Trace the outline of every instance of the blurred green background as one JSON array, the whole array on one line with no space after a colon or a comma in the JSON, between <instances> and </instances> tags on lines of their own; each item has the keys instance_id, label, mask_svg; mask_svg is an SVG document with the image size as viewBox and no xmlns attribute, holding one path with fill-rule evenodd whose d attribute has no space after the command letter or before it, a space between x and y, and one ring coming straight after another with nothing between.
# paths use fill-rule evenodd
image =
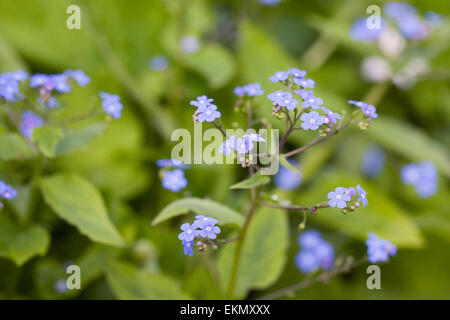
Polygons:
<instances>
[{"instance_id":1,"label":"blurred green background","mask_svg":"<svg viewBox=\"0 0 450 320\"><path fill-rule=\"evenodd\" d=\"M246 171L234 166L194 166L187 171L188 187L177 195L162 188L155 163L157 159L171 157L170 133L176 128L192 129L192 109L188 102L203 93L214 98L226 127L242 120L233 111L235 86L258 81L267 94L278 88L267 79L276 71L295 67L306 71L316 82L316 94L334 111L350 110L346 100L375 99L379 117L366 132L353 128L306 152L297 158L304 175L302 186L297 191L283 192L270 185L268 190L302 205L323 200L328 191L339 185L363 185L368 192L370 206L345 216L329 208L308 219L307 229L319 229L333 245L338 257L362 256L365 250L364 239L371 230L399 246L398 256L382 267L382 290L369 291L366 287L366 266L288 297L295 299L450 299L450 212L449 189L450 97L449 84L450 66L448 23L423 43L408 47L406 54L419 52L429 60L432 72L409 90L401 90L391 84L371 84L361 80L360 65L364 57L379 53L378 46L352 41L348 32L354 20L364 15L368 4L383 5L383 1L283 1L278 7L265 6L255 1L159 0L134 1L116 0L0 0L0 72L22 70L34 73L59 73L66 69L83 69L93 80L87 87L76 89L66 97L67 112L76 114L88 108L94 96L103 91L119 94L124 102L124 114L121 120L88 128L95 137L85 148L49 161L44 174L65 170L80 173L100 189L112 220L127 243L126 248L114 248L94 243L55 215L43 202L29 219L20 199L13 201L15 219L44 227L51 237L50 244L19 267L7 257L0 258L0 298L43 299L78 298L87 299L136 298L136 283L147 283L146 298L187 297L201 299L223 298L220 282L210 264L219 255L185 257L177 237L178 227L185 218L177 218L154 228L149 223L170 201L186 196L209 197L242 213L249 196L245 191L229 191L228 186L245 178ZM294 265L300 216L278 212L289 224L287 251L280 259L281 270L267 270L269 281L258 291L250 291L247 296L253 298L298 281L304 277ZM433 160L439 172L439 191L427 200L419 198L413 187L402 184L399 171L405 163ZM361 159L366 149L379 144L386 152L386 165L380 177L369 180L361 174ZM63 264L78 263L82 270L82 290L62 293L55 290L55 282L66 277ZM422 12L432 10L445 16L450 10L448 0L411 1ZM66 7L75 3L81 7L81 30L66 29ZM197 36L200 42L200 51L191 55L181 53L176 43L185 35ZM271 120L271 103L262 95L256 100L260 105L258 112L279 127L284 121ZM157 72L148 67L149 59L160 55L168 56L169 68ZM288 142L291 148L311 141L311 135L297 134ZM8 164L1 162L0 170L8 170ZM233 232L224 227L224 235Z\"/></svg>"}]
</instances>

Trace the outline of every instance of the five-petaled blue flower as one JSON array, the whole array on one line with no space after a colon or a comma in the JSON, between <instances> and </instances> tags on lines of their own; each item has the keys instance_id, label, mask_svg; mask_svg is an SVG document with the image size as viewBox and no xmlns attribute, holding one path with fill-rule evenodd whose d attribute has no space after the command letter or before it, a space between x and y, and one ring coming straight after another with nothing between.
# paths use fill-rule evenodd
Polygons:
<instances>
[{"instance_id":1,"label":"five-petaled blue flower","mask_svg":"<svg viewBox=\"0 0 450 320\"><path fill-rule=\"evenodd\" d=\"M235 149L236 150L238 154L245 154L252 150L253 148L253 143L251 139L247 136L248 137L239 138L236 140L236 144Z\"/></svg>"},{"instance_id":2,"label":"five-petaled blue flower","mask_svg":"<svg viewBox=\"0 0 450 320\"><path fill-rule=\"evenodd\" d=\"M284 95L282 96L277 98L275 101L277 105L286 107L289 110L294 110L296 107L298 103L298 100L292 98L291 99L292 95Z\"/></svg>"},{"instance_id":3,"label":"five-petaled blue flower","mask_svg":"<svg viewBox=\"0 0 450 320\"><path fill-rule=\"evenodd\" d=\"M313 112L302 114L301 118L302 122L301 127L305 130L311 129L312 130L317 130L321 124L322 125L325 121L325 117L319 115L319 113L315 111L311 111Z\"/></svg>"},{"instance_id":4,"label":"five-petaled blue flower","mask_svg":"<svg viewBox=\"0 0 450 320\"><path fill-rule=\"evenodd\" d=\"M275 82L283 81L287 80L289 76L289 72L283 71L279 71L274 74L274 75L269 78L270 81Z\"/></svg>"},{"instance_id":5,"label":"five-petaled blue flower","mask_svg":"<svg viewBox=\"0 0 450 320\"><path fill-rule=\"evenodd\" d=\"M373 178L379 175L382 171L384 167L385 163L385 154L382 148L377 146L373 146L366 150L363 156L361 163L361 168L364 175L370 178Z\"/></svg>"},{"instance_id":6,"label":"five-petaled blue flower","mask_svg":"<svg viewBox=\"0 0 450 320\"><path fill-rule=\"evenodd\" d=\"M334 263L334 249L328 242L324 240L319 232L315 230L310 230L299 235L298 240L301 250L295 257L295 262L299 270L303 273L309 273L321 268L327 270L333 267Z\"/></svg>"},{"instance_id":7,"label":"five-petaled blue flower","mask_svg":"<svg viewBox=\"0 0 450 320\"><path fill-rule=\"evenodd\" d=\"M287 71L293 76L294 80L296 78L304 78L306 76L307 72L302 70L300 70L296 68L291 68Z\"/></svg>"},{"instance_id":8,"label":"five-petaled blue flower","mask_svg":"<svg viewBox=\"0 0 450 320\"><path fill-rule=\"evenodd\" d=\"M294 190L298 188L301 184L302 180L302 174L299 172L295 172L281 165L278 172L275 177L274 180L275 185L279 188L283 190ZM292 160L289 161L292 165L297 166L297 164Z\"/></svg>"},{"instance_id":9,"label":"five-petaled blue flower","mask_svg":"<svg viewBox=\"0 0 450 320\"><path fill-rule=\"evenodd\" d=\"M304 88L314 88L315 85L315 81L311 79L293 78L294 83L298 84Z\"/></svg>"},{"instance_id":10,"label":"five-petaled blue flower","mask_svg":"<svg viewBox=\"0 0 450 320\"><path fill-rule=\"evenodd\" d=\"M366 242L368 258L368 261L371 263L384 262L388 260L390 256L396 256L397 249L395 245L388 241L377 237L375 233L370 233Z\"/></svg>"},{"instance_id":11,"label":"five-petaled blue flower","mask_svg":"<svg viewBox=\"0 0 450 320\"><path fill-rule=\"evenodd\" d=\"M420 163L412 163L404 166L401 171L401 176L403 183L414 186L416 191L421 198L427 198L431 196L437 192L438 188L438 177L437 170L433 162L427 161L423 161Z\"/></svg>"},{"instance_id":12,"label":"five-petaled blue flower","mask_svg":"<svg viewBox=\"0 0 450 320\"><path fill-rule=\"evenodd\" d=\"M180 169L176 169L174 170L165 172L163 176L162 182L162 186L166 189L167 189L173 192L177 192L186 187L187 185L187 180L185 177L184 172Z\"/></svg>"},{"instance_id":13,"label":"five-petaled blue flower","mask_svg":"<svg viewBox=\"0 0 450 320\"><path fill-rule=\"evenodd\" d=\"M209 98L205 95L203 95L198 97L197 96L197 100L192 100L190 103L190 105L192 105L200 109L202 109L207 106L211 104L211 102L215 99Z\"/></svg>"},{"instance_id":14,"label":"five-petaled blue flower","mask_svg":"<svg viewBox=\"0 0 450 320\"><path fill-rule=\"evenodd\" d=\"M7 200L11 200L15 198L17 195L17 191L9 185L4 182L0 180L0 197L1 197Z\"/></svg>"},{"instance_id":15,"label":"five-petaled blue flower","mask_svg":"<svg viewBox=\"0 0 450 320\"><path fill-rule=\"evenodd\" d=\"M234 89L234 92L237 96L242 97L246 95L250 97L258 96L264 94L264 92L261 87L259 83L255 82L256 83L251 83L244 86L239 86Z\"/></svg>"},{"instance_id":16,"label":"five-petaled blue flower","mask_svg":"<svg viewBox=\"0 0 450 320\"><path fill-rule=\"evenodd\" d=\"M323 107L320 108L326 113L325 119L325 123L329 123L329 122L334 123L338 122L336 121L342 118L341 117L339 113L333 112L330 109Z\"/></svg>"},{"instance_id":17,"label":"five-petaled blue flower","mask_svg":"<svg viewBox=\"0 0 450 320\"><path fill-rule=\"evenodd\" d=\"M198 236L199 232L195 227L193 224L192 227L189 223L185 223L181 225L180 228L183 232L181 232L178 236L179 239L183 241L190 242L194 240L194 238Z\"/></svg>"},{"instance_id":18,"label":"five-petaled blue flower","mask_svg":"<svg viewBox=\"0 0 450 320\"><path fill-rule=\"evenodd\" d=\"M341 209L345 208L347 204L346 201L350 201L351 197L349 193L347 192L347 188L342 187L338 187L333 191L328 193L327 198L330 199L327 204L331 207L336 207L336 206Z\"/></svg>"},{"instance_id":19,"label":"five-petaled blue flower","mask_svg":"<svg viewBox=\"0 0 450 320\"><path fill-rule=\"evenodd\" d=\"M277 91L272 93L270 93L267 97L268 99L275 102L276 101L279 99L288 98L288 99L292 98L292 94L288 92L280 90Z\"/></svg>"},{"instance_id":20,"label":"five-petaled blue flower","mask_svg":"<svg viewBox=\"0 0 450 320\"><path fill-rule=\"evenodd\" d=\"M106 113L110 115L114 118L117 119L121 117L123 106L120 101L120 97L117 95L111 94L104 92L100 92L100 96L102 100L102 107Z\"/></svg>"},{"instance_id":21,"label":"five-petaled blue flower","mask_svg":"<svg viewBox=\"0 0 450 320\"><path fill-rule=\"evenodd\" d=\"M200 111L197 116L197 121L202 122L206 121L209 122L213 122L215 119L220 118L221 114L218 110L217 112L217 106L213 104L209 104L208 106L202 107L198 109Z\"/></svg>"},{"instance_id":22,"label":"five-petaled blue flower","mask_svg":"<svg viewBox=\"0 0 450 320\"><path fill-rule=\"evenodd\" d=\"M308 91L306 92L301 92L301 95L304 100L304 101L302 104L303 107L308 108L310 107L314 109L318 109L323 104L323 100L314 96L313 91Z\"/></svg>"},{"instance_id":23,"label":"five-petaled blue flower","mask_svg":"<svg viewBox=\"0 0 450 320\"><path fill-rule=\"evenodd\" d=\"M33 130L36 128L41 127L45 124L43 120L40 116L36 114L31 111L25 111L22 116L20 131L22 135L28 138L32 137Z\"/></svg>"},{"instance_id":24,"label":"five-petaled blue flower","mask_svg":"<svg viewBox=\"0 0 450 320\"><path fill-rule=\"evenodd\" d=\"M66 76L71 78L75 80L79 86L84 86L90 83L90 79L82 70L78 69L76 70L66 70L64 73Z\"/></svg>"}]
</instances>

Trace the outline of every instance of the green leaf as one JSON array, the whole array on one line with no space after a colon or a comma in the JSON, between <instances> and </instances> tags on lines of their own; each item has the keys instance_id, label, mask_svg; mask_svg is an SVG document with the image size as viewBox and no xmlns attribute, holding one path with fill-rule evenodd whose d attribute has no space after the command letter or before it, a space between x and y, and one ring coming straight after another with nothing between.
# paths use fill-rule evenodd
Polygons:
<instances>
[{"instance_id":1,"label":"green leaf","mask_svg":"<svg viewBox=\"0 0 450 320\"><path fill-rule=\"evenodd\" d=\"M43 255L46 253L50 243L50 236L46 229L36 225L34 226L25 226L16 224L8 219L4 216L0 216L0 256L2 256L10 259L16 263L16 265L20 266L36 255Z\"/></svg>"},{"instance_id":2,"label":"green leaf","mask_svg":"<svg viewBox=\"0 0 450 320\"><path fill-rule=\"evenodd\" d=\"M118 262L113 262L108 265L106 275L107 273L107 280L116 297L123 300L180 300L189 299L189 297L182 293L182 292L176 283L170 278L161 274L153 274L143 271L137 269L131 265Z\"/></svg>"},{"instance_id":3,"label":"green leaf","mask_svg":"<svg viewBox=\"0 0 450 320\"><path fill-rule=\"evenodd\" d=\"M249 189L264 185L270 182L270 178L266 175L262 175L258 173L259 174L255 174L249 178L242 181L231 186L230 185L230 189Z\"/></svg>"},{"instance_id":4,"label":"green leaf","mask_svg":"<svg viewBox=\"0 0 450 320\"><path fill-rule=\"evenodd\" d=\"M446 148L428 136L421 129L412 126L402 121L387 117L382 117L375 120L367 132L367 134L385 147L390 149L394 152L399 153L411 160L416 161L427 160L432 161L443 174L450 178L450 156Z\"/></svg>"},{"instance_id":5,"label":"green leaf","mask_svg":"<svg viewBox=\"0 0 450 320\"><path fill-rule=\"evenodd\" d=\"M41 152L47 157L54 157L58 143L59 143L63 135L63 130L59 127L53 127L46 126L42 127L33 129L32 141L36 142Z\"/></svg>"},{"instance_id":6,"label":"green leaf","mask_svg":"<svg viewBox=\"0 0 450 320\"><path fill-rule=\"evenodd\" d=\"M25 138L19 134L13 133L6 134L0 135L0 159L3 160L22 159L31 157L35 154Z\"/></svg>"},{"instance_id":7,"label":"green leaf","mask_svg":"<svg viewBox=\"0 0 450 320\"><path fill-rule=\"evenodd\" d=\"M66 173L68 174L57 174L53 176L42 179L40 185L45 201L56 213L60 218L77 227L80 232L94 241L115 246L124 246L124 241L109 218L105 205L101 196L97 189L89 182L83 178L75 174Z\"/></svg>"},{"instance_id":8,"label":"green leaf","mask_svg":"<svg viewBox=\"0 0 450 320\"><path fill-rule=\"evenodd\" d=\"M282 273L286 261L288 245L288 220L285 213L268 208L261 208L255 212L255 215L249 227L241 255L238 271L235 293L235 297L245 297L246 292L251 289L262 289L267 287L274 283ZM232 243L223 248L218 259L218 272L225 291L229 284L233 262L235 257L235 250L236 243Z\"/></svg>"},{"instance_id":9,"label":"green leaf","mask_svg":"<svg viewBox=\"0 0 450 320\"><path fill-rule=\"evenodd\" d=\"M233 224L241 227L245 219L242 215L226 206L211 200L196 198L185 198L174 201L164 208L152 221L152 226L154 226L173 217L192 212L199 214L203 214L218 219L220 224Z\"/></svg>"},{"instance_id":10,"label":"green leaf","mask_svg":"<svg viewBox=\"0 0 450 320\"><path fill-rule=\"evenodd\" d=\"M313 186L308 193L295 194L297 204L310 204L323 202L326 198L327 193L339 186L349 187L359 184L367 191L368 206L359 208L353 212L345 215L341 213L339 209L335 208L320 209L314 220L327 226L348 234L363 241L367 240L367 236L370 232L374 232L380 237L391 241L399 247L416 248L421 248L424 244L424 239L422 233L406 211L391 199L384 194L376 184L351 177L348 173L333 173L327 172L326 176L318 177L318 183Z\"/></svg>"},{"instance_id":11,"label":"green leaf","mask_svg":"<svg viewBox=\"0 0 450 320\"><path fill-rule=\"evenodd\" d=\"M106 127L106 123L96 123L75 131L68 131L64 133L64 135L58 145L57 144L56 154L59 155L67 154L87 145L88 143L96 137L101 135L105 131Z\"/></svg>"}]
</instances>

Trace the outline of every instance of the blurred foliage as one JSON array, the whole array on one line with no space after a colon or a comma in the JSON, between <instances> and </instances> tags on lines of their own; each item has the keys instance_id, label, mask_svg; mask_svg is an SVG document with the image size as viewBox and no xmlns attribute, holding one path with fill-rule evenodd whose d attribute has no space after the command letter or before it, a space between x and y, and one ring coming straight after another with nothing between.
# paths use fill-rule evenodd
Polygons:
<instances>
[{"instance_id":1,"label":"blurred foliage","mask_svg":"<svg viewBox=\"0 0 450 320\"><path fill-rule=\"evenodd\" d=\"M67 8L73 1L49 0L1 0L0 5L0 72L22 69L29 72L57 73L67 69L82 69L93 79L90 84L65 96L64 107L56 112L55 119L66 119L89 109L99 91L115 92L123 98L125 108L122 119L104 124L86 121L60 132L47 128L35 132L33 139L47 158L38 189L29 178L38 169L27 166L36 155L21 135L8 133L0 120L0 178L5 177L19 187L19 196L0 212L0 298L167 299L212 299L225 297L234 243L204 255L184 256L177 235L188 208L219 218L229 218L222 232L231 237L242 223L248 197L247 190L229 190L230 186L245 178L245 171L236 166L193 166L187 172L188 189L176 195L161 187L155 160L170 157L170 134L174 128L193 129L189 100L203 93L214 98L226 127L242 121L233 111L233 86L259 81L266 93L278 89L266 79L276 71L294 67L306 70L316 82L318 95L335 111L351 110L345 101L380 95L376 106L380 116L367 131L362 133L355 128L305 152L297 159L304 177L302 187L289 193L268 185L267 192L303 205L323 201L328 191L339 185L363 185L368 192L369 206L347 216L328 208L308 219L306 229L320 229L333 245L338 256L363 256L366 233L373 231L399 246L398 256L382 267L382 290L367 290L365 266L288 297L298 299L329 298L426 298L449 299L450 265L449 165L450 121L448 32L429 40L426 46L433 72L410 90L400 90L390 85L372 85L361 80L358 67L364 56L377 53L377 47L351 41L348 30L355 19L364 15L369 2L343 0L283 1L278 7L261 6L257 1L157 0L77 0L82 16L82 30L66 29ZM261 208L250 228L238 274L238 297L256 297L303 279L293 263L302 216ZM428 200L420 199L411 187L401 183L399 172L402 164L431 159L439 169L439 191ZM364 150L376 143L387 151L387 165L379 177L370 181L361 174L360 164ZM66 277L64 265L76 263L82 268L82 291L55 291L55 282ZM450 8L446 0L412 1L422 11L431 10L448 16ZM185 34L200 38L200 50L191 56L178 50L178 41ZM256 98L259 115L268 119L276 129L284 124L271 119L271 104L263 96ZM148 59L160 55L169 56L169 69L155 73L148 66ZM298 134L289 139L289 146L301 145L311 140L311 134Z\"/></svg>"}]
</instances>

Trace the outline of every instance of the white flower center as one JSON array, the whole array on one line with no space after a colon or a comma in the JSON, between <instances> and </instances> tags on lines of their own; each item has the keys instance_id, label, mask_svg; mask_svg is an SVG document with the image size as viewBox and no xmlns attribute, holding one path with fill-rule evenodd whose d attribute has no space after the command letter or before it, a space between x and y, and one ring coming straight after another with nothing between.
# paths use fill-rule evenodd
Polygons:
<instances>
[{"instance_id":1,"label":"white flower center","mask_svg":"<svg viewBox=\"0 0 450 320\"><path fill-rule=\"evenodd\" d=\"M286 104L290 102L289 101L287 98L285 101Z\"/></svg>"},{"instance_id":2,"label":"white flower center","mask_svg":"<svg viewBox=\"0 0 450 320\"><path fill-rule=\"evenodd\" d=\"M314 102L314 99L310 98L312 99L309 99L310 104L311 103Z\"/></svg>"},{"instance_id":3,"label":"white flower center","mask_svg":"<svg viewBox=\"0 0 450 320\"><path fill-rule=\"evenodd\" d=\"M187 232L189 234L193 233L191 232L193 231L189 229Z\"/></svg>"},{"instance_id":4,"label":"white flower center","mask_svg":"<svg viewBox=\"0 0 450 320\"><path fill-rule=\"evenodd\" d=\"M212 114L210 113L212 112L208 110L206 113L208 115Z\"/></svg>"},{"instance_id":5,"label":"white flower center","mask_svg":"<svg viewBox=\"0 0 450 320\"><path fill-rule=\"evenodd\" d=\"M207 227L206 229L208 232L211 231L211 227Z\"/></svg>"},{"instance_id":6,"label":"white flower center","mask_svg":"<svg viewBox=\"0 0 450 320\"><path fill-rule=\"evenodd\" d=\"M336 195L336 199L339 200L341 197L341 195Z\"/></svg>"},{"instance_id":7,"label":"white flower center","mask_svg":"<svg viewBox=\"0 0 450 320\"><path fill-rule=\"evenodd\" d=\"M315 122L315 120L314 119L310 119L309 123L310 122L312 124L316 123Z\"/></svg>"}]
</instances>

